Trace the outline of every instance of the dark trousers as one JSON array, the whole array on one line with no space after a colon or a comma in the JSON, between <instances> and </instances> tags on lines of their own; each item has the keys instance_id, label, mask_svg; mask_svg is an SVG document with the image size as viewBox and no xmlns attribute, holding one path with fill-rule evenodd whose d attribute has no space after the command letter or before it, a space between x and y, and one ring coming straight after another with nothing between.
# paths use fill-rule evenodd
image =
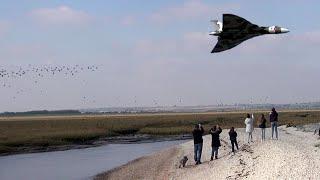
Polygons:
<instances>
[{"instance_id":1,"label":"dark trousers","mask_svg":"<svg viewBox=\"0 0 320 180\"><path fill-rule=\"evenodd\" d=\"M234 151L234 144L236 147L238 151L238 145L237 141L231 140L232 150L233 153Z\"/></svg>"},{"instance_id":2,"label":"dark trousers","mask_svg":"<svg viewBox=\"0 0 320 180\"><path fill-rule=\"evenodd\" d=\"M212 152L211 157L215 157L217 160L218 157L218 153L219 147L216 147L212 146Z\"/></svg>"}]
</instances>

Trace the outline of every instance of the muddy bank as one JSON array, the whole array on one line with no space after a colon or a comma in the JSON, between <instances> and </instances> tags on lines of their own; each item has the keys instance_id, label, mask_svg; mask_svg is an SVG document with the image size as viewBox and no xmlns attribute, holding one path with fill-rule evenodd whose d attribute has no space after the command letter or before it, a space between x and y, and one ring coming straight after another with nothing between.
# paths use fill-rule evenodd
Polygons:
<instances>
[{"instance_id":1,"label":"muddy bank","mask_svg":"<svg viewBox=\"0 0 320 180\"><path fill-rule=\"evenodd\" d=\"M14 150L3 153L0 153L0 156L29 153L49 152L56 151L62 151L74 149L82 149L87 148L96 147L108 144L125 144L136 143L134 144L141 143L148 143L166 141L186 140L192 138L191 135L180 135L162 136L140 135L129 135L125 136L118 136L112 137L100 138L97 140L92 140L79 144L58 145L54 146L24 146L18 147Z\"/></svg>"},{"instance_id":2,"label":"muddy bank","mask_svg":"<svg viewBox=\"0 0 320 180\"><path fill-rule=\"evenodd\" d=\"M125 165L116 168L101 174L100 174L93 178L96 180L111 179L115 180L132 179L139 179L158 180L169 179L169 178L173 172L172 171L174 165L173 163L178 155L180 150L178 147L174 147L162 151L152 155L139 158L130 162Z\"/></svg>"}]
</instances>

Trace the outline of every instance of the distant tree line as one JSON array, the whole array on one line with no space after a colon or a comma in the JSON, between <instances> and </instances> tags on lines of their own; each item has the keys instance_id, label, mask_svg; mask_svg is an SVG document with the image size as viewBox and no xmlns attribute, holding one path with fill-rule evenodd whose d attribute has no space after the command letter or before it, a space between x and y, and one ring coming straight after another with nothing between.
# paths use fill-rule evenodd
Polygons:
<instances>
[{"instance_id":1,"label":"distant tree line","mask_svg":"<svg viewBox=\"0 0 320 180\"><path fill-rule=\"evenodd\" d=\"M77 110L57 110L53 111L43 110L38 110L34 111L18 112L6 112L0 113L0 116L17 116L34 115L74 115L81 114L81 112Z\"/></svg>"}]
</instances>

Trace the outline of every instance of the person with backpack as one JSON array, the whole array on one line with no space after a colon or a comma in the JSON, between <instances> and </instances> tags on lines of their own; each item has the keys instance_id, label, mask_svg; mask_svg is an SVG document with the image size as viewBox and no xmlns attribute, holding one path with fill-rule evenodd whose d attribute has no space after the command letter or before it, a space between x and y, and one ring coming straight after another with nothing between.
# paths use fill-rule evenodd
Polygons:
<instances>
[{"instance_id":1,"label":"person with backpack","mask_svg":"<svg viewBox=\"0 0 320 180\"><path fill-rule=\"evenodd\" d=\"M238 151L239 147L238 149L237 137L237 133L234 129L234 127L231 127L230 132L229 130L229 135L232 147L232 152L235 153L234 147L235 145Z\"/></svg>"}]
</instances>

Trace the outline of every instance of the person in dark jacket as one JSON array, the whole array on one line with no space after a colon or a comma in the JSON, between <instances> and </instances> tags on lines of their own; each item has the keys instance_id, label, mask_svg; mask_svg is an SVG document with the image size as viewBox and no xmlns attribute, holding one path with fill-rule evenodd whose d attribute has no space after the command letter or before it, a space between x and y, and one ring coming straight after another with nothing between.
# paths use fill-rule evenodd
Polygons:
<instances>
[{"instance_id":1,"label":"person in dark jacket","mask_svg":"<svg viewBox=\"0 0 320 180\"><path fill-rule=\"evenodd\" d=\"M230 132L229 130L229 135L232 147L232 152L235 153L234 149L234 145L235 145L238 151L239 147L238 149L237 137L237 133L234 129L234 127L231 127Z\"/></svg>"},{"instance_id":2,"label":"person in dark jacket","mask_svg":"<svg viewBox=\"0 0 320 180\"><path fill-rule=\"evenodd\" d=\"M203 143L203 139L202 137L204 133L204 130L201 124L197 124L199 125L195 125L195 127L192 133L193 134L194 144L194 159L196 163L196 165L201 164L201 159Z\"/></svg>"},{"instance_id":3,"label":"person in dark jacket","mask_svg":"<svg viewBox=\"0 0 320 180\"><path fill-rule=\"evenodd\" d=\"M272 134L272 140L274 136L274 131L275 133L277 141L278 139L278 129L277 131L278 123L278 114L275 109L276 108L272 108L272 112L270 114L270 119Z\"/></svg>"},{"instance_id":4,"label":"person in dark jacket","mask_svg":"<svg viewBox=\"0 0 320 180\"><path fill-rule=\"evenodd\" d=\"M220 140L219 134L223 131L222 130L218 125L211 128L210 133L212 136L212 147L211 162L213 159L214 156L216 160L217 158L218 160L218 150L221 145Z\"/></svg>"},{"instance_id":5,"label":"person in dark jacket","mask_svg":"<svg viewBox=\"0 0 320 180\"><path fill-rule=\"evenodd\" d=\"M260 120L259 123L259 127L261 130L261 141L264 141L265 139L265 135L266 121L267 121L264 115L265 114L261 114Z\"/></svg>"}]
</instances>

